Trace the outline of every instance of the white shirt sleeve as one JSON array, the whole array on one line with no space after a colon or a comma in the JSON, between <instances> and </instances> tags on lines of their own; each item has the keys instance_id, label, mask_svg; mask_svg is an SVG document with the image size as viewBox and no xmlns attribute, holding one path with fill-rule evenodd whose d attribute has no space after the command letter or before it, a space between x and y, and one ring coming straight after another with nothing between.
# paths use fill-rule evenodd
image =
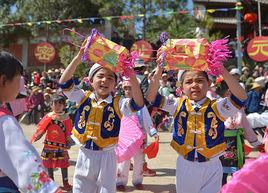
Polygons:
<instances>
[{"instance_id":1,"label":"white shirt sleeve","mask_svg":"<svg viewBox=\"0 0 268 193\"><path fill-rule=\"evenodd\" d=\"M225 118L223 119L225 120L230 117L234 117L240 109L239 110L236 106L235 107L231 101L231 99L226 97L227 98L222 98L217 101L216 104L217 109L221 117Z\"/></svg>"},{"instance_id":2,"label":"white shirt sleeve","mask_svg":"<svg viewBox=\"0 0 268 193\"><path fill-rule=\"evenodd\" d=\"M131 105L131 98L126 98L122 96L119 101L119 106L121 114L125 116L129 116L134 114L135 112L132 110Z\"/></svg>"},{"instance_id":3,"label":"white shirt sleeve","mask_svg":"<svg viewBox=\"0 0 268 193\"><path fill-rule=\"evenodd\" d=\"M173 116L178 106L178 100L179 102L180 98L173 98L165 97L164 102L162 108L164 110L168 112L169 112L169 114Z\"/></svg>"},{"instance_id":4,"label":"white shirt sleeve","mask_svg":"<svg viewBox=\"0 0 268 193\"><path fill-rule=\"evenodd\" d=\"M15 118L11 116L4 116L0 118L0 168L18 187L22 192L34 192L51 193L56 191L57 187L55 183L50 179L46 173L41 160L37 152L32 145L28 142L23 133L21 128Z\"/></svg>"},{"instance_id":5,"label":"white shirt sleeve","mask_svg":"<svg viewBox=\"0 0 268 193\"><path fill-rule=\"evenodd\" d=\"M74 85L73 86L70 90L63 90L63 92L68 98L71 102L76 102L76 104L80 104L80 103L84 97L85 95L85 94L84 90L79 88L78 86Z\"/></svg>"}]
</instances>

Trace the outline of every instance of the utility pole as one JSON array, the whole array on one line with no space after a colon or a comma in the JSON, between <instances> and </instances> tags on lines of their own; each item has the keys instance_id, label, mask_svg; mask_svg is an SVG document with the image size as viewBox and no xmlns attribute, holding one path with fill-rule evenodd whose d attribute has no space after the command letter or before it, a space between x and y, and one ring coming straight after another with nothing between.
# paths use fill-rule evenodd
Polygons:
<instances>
[{"instance_id":1,"label":"utility pole","mask_svg":"<svg viewBox=\"0 0 268 193\"><path fill-rule=\"evenodd\" d=\"M237 62L237 66L240 71L242 68L242 59L241 42L240 40L241 36L241 15L240 8L241 4L240 0L237 0L236 7L236 11L237 27L237 33L236 31L237 39L237 47L236 52Z\"/></svg>"},{"instance_id":2,"label":"utility pole","mask_svg":"<svg viewBox=\"0 0 268 193\"><path fill-rule=\"evenodd\" d=\"M258 24L259 32L259 36L262 36L261 22L261 7L260 9L261 5L260 7L260 1L258 0Z\"/></svg>"}]
</instances>

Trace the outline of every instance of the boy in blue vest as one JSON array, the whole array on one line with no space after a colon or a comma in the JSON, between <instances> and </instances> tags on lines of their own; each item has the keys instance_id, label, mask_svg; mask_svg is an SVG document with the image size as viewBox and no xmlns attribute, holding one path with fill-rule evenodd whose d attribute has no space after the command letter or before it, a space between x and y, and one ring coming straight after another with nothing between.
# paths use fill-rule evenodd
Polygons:
<instances>
[{"instance_id":1,"label":"boy in blue vest","mask_svg":"<svg viewBox=\"0 0 268 193\"><path fill-rule=\"evenodd\" d=\"M135 95L130 99L111 95L115 88L117 80L117 75L110 70L96 63L91 68L88 77L94 90L93 92L87 91L85 92L74 84L72 76L77 66L80 62L85 48L83 47L69 65L64 72L60 80L61 87L70 101L75 102L79 105L76 115L74 127L72 133L72 137L75 142L81 146L78 156L73 181L73 193L116 193L116 164L115 145L117 145L120 126L120 120L122 114L126 115L130 114L134 111L140 110L143 106L143 97L137 80L135 74L130 75L130 79Z\"/></svg>"},{"instance_id":2,"label":"boy in blue vest","mask_svg":"<svg viewBox=\"0 0 268 193\"><path fill-rule=\"evenodd\" d=\"M232 93L230 97L212 101L206 96L210 83L207 73L202 71L180 71L178 74L178 81L181 82L181 88L185 96L181 98L171 99L164 97L157 93L162 72L162 68L158 67L148 90L147 100L153 103L154 106L159 107L169 112L174 118L174 123L173 138L170 145L178 152L178 157L176 167L176 187L177 193L216 193L220 191L222 179L222 166L219 158L225 150L226 146L224 142L224 120L233 115L244 105L247 96L245 91L226 69L224 69L223 77Z\"/></svg>"}]
</instances>

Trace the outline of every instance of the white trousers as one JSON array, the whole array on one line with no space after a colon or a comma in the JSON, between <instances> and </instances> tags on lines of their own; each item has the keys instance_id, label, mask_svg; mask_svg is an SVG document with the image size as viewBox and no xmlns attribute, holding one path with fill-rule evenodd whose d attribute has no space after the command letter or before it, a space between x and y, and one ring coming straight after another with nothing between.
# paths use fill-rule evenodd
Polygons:
<instances>
[{"instance_id":1,"label":"white trousers","mask_svg":"<svg viewBox=\"0 0 268 193\"><path fill-rule=\"evenodd\" d=\"M218 157L212 158L211 160L204 162L195 162L189 161L185 159L181 156L179 155L176 166L176 192L179 193L217 193L221 190L222 182L223 170L221 162Z\"/></svg>"},{"instance_id":2,"label":"white trousers","mask_svg":"<svg viewBox=\"0 0 268 193\"><path fill-rule=\"evenodd\" d=\"M143 149L139 149L133 158L133 169L132 184L134 185L141 184L143 180L143 172L144 156ZM119 163L118 164L118 169L117 180L116 185L122 185L126 186L128 181L129 172L130 164L131 160L126 160L126 161Z\"/></svg>"},{"instance_id":3,"label":"white trousers","mask_svg":"<svg viewBox=\"0 0 268 193\"><path fill-rule=\"evenodd\" d=\"M101 151L95 151L80 147L78 157L75 169L73 183L73 193L116 193L116 157L114 147L107 150Z\"/></svg>"}]
</instances>

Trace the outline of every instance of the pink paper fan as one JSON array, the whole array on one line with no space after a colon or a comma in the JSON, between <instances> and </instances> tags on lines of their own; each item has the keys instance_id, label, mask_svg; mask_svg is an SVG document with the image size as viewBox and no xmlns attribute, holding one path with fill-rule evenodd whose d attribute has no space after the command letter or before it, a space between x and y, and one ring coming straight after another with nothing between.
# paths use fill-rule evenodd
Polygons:
<instances>
[{"instance_id":1,"label":"pink paper fan","mask_svg":"<svg viewBox=\"0 0 268 193\"><path fill-rule=\"evenodd\" d=\"M121 124L119 136L119 141L117 146L115 150L117 157L118 164L119 163L129 159L135 155L136 153L140 148L143 143L145 136L141 130L138 123L138 118L135 114L134 116L124 117L121 120Z\"/></svg>"}]
</instances>

